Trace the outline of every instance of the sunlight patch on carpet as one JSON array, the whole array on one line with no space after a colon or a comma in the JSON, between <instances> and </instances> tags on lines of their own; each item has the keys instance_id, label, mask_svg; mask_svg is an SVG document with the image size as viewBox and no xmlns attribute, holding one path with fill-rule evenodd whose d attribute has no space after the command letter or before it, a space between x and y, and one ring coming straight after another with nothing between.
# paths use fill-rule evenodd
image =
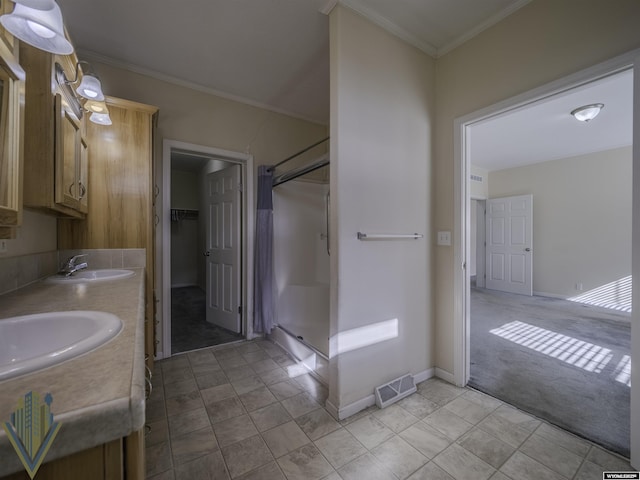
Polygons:
<instances>
[{"instance_id":1,"label":"sunlight patch on carpet","mask_svg":"<svg viewBox=\"0 0 640 480\"><path fill-rule=\"evenodd\" d=\"M631 359L629 355L624 355L623 357L616 367L613 375L615 375L615 380L621 383L626 384L629 388L631 385Z\"/></svg>"},{"instance_id":2,"label":"sunlight patch on carpet","mask_svg":"<svg viewBox=\"0 0 640 480\"><path fill-rule=\"evenodd\" d=\"M600 373L611 360L613 355L611 350L600 346L565 335L528 324L523 322L515 321L489 331L493 334L546 355L590 372Z\"/></svg>"},{"instance_id":3,"label":"sunlight patch on carpet","mask_svg":"<svg viewBox=\"0 0 640 480\"><path fill-rule=\"evenodd\" d=\"M569 301L591 305L631 313L632 311L632 276L630 275L588 291L580 295L568 298Z\"/></svg>"}]
</instances>

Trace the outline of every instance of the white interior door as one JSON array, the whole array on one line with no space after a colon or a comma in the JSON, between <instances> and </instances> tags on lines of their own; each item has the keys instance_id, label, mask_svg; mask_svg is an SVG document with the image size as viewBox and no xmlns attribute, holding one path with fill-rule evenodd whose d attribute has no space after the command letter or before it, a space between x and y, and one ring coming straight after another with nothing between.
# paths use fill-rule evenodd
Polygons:
<instances>
[{"instance_id":1,"label":"white interior door","mask_svg":"<svg viewBox=\"0 0 640 480\"><path fill-rule=\"evenodd\" d=\"M234 165L225 169L207 174L206 180L208 205L206 233L206 275L207 285L206 298L207 302L206 315L207 321L237 333L241 332L241 313L240 309L241 287L241 165Z\"/></svg>"},{"instance_id":2,"label":"white interior door","mask_svg":"<svg viewBox=\"0 0 640 480\"><path fill-rule=\"evenodd\" d=\"M532 295L532 194L486 200L486 288L519 294Z\"/></svg>"}]
</instances>

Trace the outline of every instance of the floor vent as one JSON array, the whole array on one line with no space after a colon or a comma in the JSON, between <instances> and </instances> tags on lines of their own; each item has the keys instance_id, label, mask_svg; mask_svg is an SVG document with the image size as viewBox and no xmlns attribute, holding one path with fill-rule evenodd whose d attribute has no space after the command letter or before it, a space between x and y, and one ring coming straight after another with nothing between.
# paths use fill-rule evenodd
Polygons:
<instances>
[{"instance_id":1,"label":"floor vent","mask_svg":"<svg viewBox=\"0 0 640 480\"><path fill-rule=\"evenodd\" d=\"M383 408L417 391L413 376L408 374L375 388L375 393L376 403L379 408Z\"/></svg>"}]
</instances>

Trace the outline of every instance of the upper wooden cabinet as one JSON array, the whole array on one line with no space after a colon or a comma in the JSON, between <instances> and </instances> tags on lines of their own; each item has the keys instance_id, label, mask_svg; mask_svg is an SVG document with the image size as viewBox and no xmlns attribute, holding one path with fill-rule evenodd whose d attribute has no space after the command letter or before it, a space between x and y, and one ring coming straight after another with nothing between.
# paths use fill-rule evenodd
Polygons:
<instances>
[{"instance_id":1,"label":"upper wooden cabinet","mask_svg":"<svg viewBox=\"0 0 640 480\"><path fill-rule=\"evenodd\" d=\"M27 78L25 93L25 132L24 165L25 170L24 189L24 206L40 209L62 217L83 218L87 212L89 189L87 182L87 148L85 129L86 117L70 104L71 100L55 82L55 68L56 62L61 65L68 78L74 79L75 73L75 57L58 57L25 44L20 44L20 58L26 72Z\"/></svg>"},{"instance_id":2,"label":"upper wooden cabinet","mask_svg":"<svg viewBox=\"0 0 640 480\"><path fill-rule=\"evenodd\" d=\"M25 73L14 54L13 38L0 26L0 238L15 238L15 228L21 224L22 198L22 176L23 172L22 161L22 114L20 98L24 93L24 85Z\"/></svg>"}]
</instances>

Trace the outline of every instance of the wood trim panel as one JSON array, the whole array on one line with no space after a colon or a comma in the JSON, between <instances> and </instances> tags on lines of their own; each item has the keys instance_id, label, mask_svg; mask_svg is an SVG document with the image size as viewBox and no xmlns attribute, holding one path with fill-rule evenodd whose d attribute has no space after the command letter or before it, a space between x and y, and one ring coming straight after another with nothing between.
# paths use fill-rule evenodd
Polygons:
<instances>
[{"instance_id":1,"label":"wood trim panel","mask_svg":"<svg viewBox=\"0 0 640 480\"><path fill-rule=\"evenodd\" d=\"M56 480L79 479L106 480L123 480L122 470L123 458L122 439L118 439L111 442L89 449L43 464L38 471L36 476L36 480ZM25 470L4 477L0 480L30 480L29 476Z\"/></svg>"},{"instance_id":2,"label":"wood trim panel","mask_svg":"<svg viewBox=\"0 0 640 480\"><path fill-rule=\"evenodd\" d=\"M124 462L125 478L128 480L144 480L146 472L145 451L145 440L144 429L134 432L124 439Z\"/></svg>"}]
</instances>

